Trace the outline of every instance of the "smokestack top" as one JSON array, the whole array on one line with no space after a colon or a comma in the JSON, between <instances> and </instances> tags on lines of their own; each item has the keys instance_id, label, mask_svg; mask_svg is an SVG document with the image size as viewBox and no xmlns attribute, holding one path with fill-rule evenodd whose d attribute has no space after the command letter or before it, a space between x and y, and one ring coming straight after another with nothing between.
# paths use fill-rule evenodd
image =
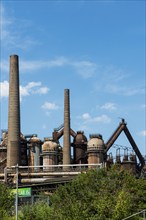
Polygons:
<instances>
[{"instance_id":1,"label":"smokestack top","mask_svg":"<svg viewBox=\"0 0 146 220\"><path fill-rule=\"evenodd\" d=\"M16 69L15 68L10 67L10 71L11 71L11 69L14 69L15 70L15 72L18 72L19 73L19 56L18 55L12 54L12 55L10 55L10 66L13 64L15 64L17 67ZM17 68L18 68L18 69Z\"/></svg>"},{"instance_id":2,"label":"smokestack top","mask_svg":"<svg viewBox=\"0 0 146 220\"><path fill-rule=\"evenodd\" d=\"M65 92L69 92L69 89L64 89Z\"/></svg>"},{"instance_id":3,"label":"smokestack top","mask_svg":"<svg viewBox=\"0 0 146 220\"><path fill-rule=\"evenodd\" d=\"M15 54L11 54L13 55L10 55L10 57L17 57L19 56Z\"/></svg>"}]
</instances>

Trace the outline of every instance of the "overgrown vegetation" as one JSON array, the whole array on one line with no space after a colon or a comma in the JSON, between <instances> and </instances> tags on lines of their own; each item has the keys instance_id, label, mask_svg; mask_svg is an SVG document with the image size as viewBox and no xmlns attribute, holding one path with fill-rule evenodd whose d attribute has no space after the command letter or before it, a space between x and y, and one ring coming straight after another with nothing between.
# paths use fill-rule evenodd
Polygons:
<instances>
[{"instance_id":1,"label":"overgrown vegetation","mask_svg":"<svg viewBox=\"0 0 146 220\"><path fill-rule=\"evenodd\" d=\"M65 187L61 186L51 198L52 202L51 212L52 212L50 219L53 219L53 216L56 220L67 219L67 220L74 219L78 219L101 220L106 219L119 220L141 210L146 209L146 181L142 179L137 179L132 175L128 172L122 171L117 167L113 167L111 170L107 171L103 169L97 170L89 170L86 174L82 174L75 180L71 184L67 184Z\"/></svg>"},{"instance_id":2,"label":"overgrown vegetation","mask_svg":"<svg viewBox=\"0 0 146 220\"><path fill-rule=\"evenodd\" d=\"M109 171L103 169L97 170L90 170L86 173L80 175L70 183L69 183L64 186L60 186L56 191L50 198L51 202L51 206L48 206L48 204L41 202L35 204L31 206L27 206L23 207L19 215L19 220L81 220L85 219L90 220L120 220L132 214L140 211L146 209L146 180L136 178L128 172L122 171L117 167L113 166ZM141 219L140 217L132 217L132 220L136 220Z\"/></svg>"},{"instance_id":3,"label":"overgrown vegetation","mask_svg":"<svg viewBox=\"0 0 146 220\"><path fill-rule=\"evenodd\" d=\"M11 193L10 189L4 184L0 183L0 218L1 220L5 219L9 219L7 218L12 215L13 207L14 203L14 199L12 194Z\"/></svg>"}]
</instances>

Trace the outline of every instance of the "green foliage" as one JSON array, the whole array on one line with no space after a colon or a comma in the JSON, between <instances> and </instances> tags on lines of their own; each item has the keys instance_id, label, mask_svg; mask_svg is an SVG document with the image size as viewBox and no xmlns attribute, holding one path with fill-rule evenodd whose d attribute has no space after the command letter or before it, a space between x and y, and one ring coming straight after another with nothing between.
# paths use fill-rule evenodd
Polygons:
<instances>
[{"instance_id":1,"label":"green foliage","mask_svg":"<svg viewBox=\"0 0 146 220\"><path fill-rule=\"evenodd\" d=\"M11 193L9 188L4 184L0 183L0 218L1 220L6 219L7 219L9 215L10 215L12 210L12 206L14 205L14 199L12 194Z\"/></svg>"},{"instance_id":2,"label":"green foliage","mask_svg":"<svg viewBox=\"0 0 146 220\"><path fill-rule=\"evenodd\" d=\"M146 208L146 181L141 179L137 179L132 175L128 172L122 171L117 167L113 166L109 171L103 169L97 170L91 170L84 174L79 175L72 183L59 187L57 191L53 195L51 199L52 203L49 219L54 219L59 220L63 219L68 220L78 220L82 219L93 220L102 220L104 219L121 220L121 219Z\"/></svg>"},{"instance_id":3,"label":"green foliage","mask_svg":"<svg viewBox=\"0 0 146 220\"><path fill-rule=\"evenodd\" d=\"M47 203L41 202L41 201L32 205L27 205L23 207L22 208L21 212L19 214L19 220L48 220L48 216L50 212L50 208Z\"/></svg>"},{"instance_id":4,"label":"green foliage","mask_svg":"<svg viewBox=\"0 0 146 220\"><path fill-rule=\"evenodd\" d=\"M33 205L23 206L19 215L19 220L84 220L120 220L124 218L142 210L146 209L146 181L142 179L138 179L133 176L129 172L121 171L119 167L113 166L110 170L100 169L101 170L92 169L87 172L80 175L70 183L59 187L56 191L51 197L51 206L48 206L48 204L40 201ZM136 216L131 218L134 220L139 220L142 218L140 216ZM10 219L3 219L5 220L11 220Z\"/></svg>"}]
</instances>

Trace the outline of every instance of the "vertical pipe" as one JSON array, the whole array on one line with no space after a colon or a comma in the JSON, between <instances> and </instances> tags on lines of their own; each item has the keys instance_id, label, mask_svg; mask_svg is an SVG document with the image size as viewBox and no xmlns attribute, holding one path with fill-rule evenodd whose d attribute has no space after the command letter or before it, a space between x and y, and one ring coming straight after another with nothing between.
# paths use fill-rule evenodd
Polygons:
<instances>
[{"instance_id":1,"label":"vertical pipe","mask_svg":"<svg viewBox=\"0 0 146 220\"><path fill-rule=\"evenodd\" d=\"M34 164L35 166L39 166L40 164L40 147L39 143L36 143L35 148L35 160Z\"/></svg>"},{"instance_id":2,"label":"vertical pipe","mask_svg":"<svg viewBox=\"0 0 146 220\"><path fill-rule=\"evenodd\" d=\"M8 137L7 156L7 167L15 166L17 163L19 166L20 162L19 156L20 148L20 109L19 90L19 59L17 55L11 55L10 58L10 66L9 85L9 97L8 116Z\"/></svg>"},{"instance_id":3,"label":"vertical pipe","mask_svg":"<svg viewBox=\"0 0 146 220\"><path fill-rule=\"evenodd\" d=\"M15 204L16 208L15 206L16 210L16 220L18 220L18 175L19 169L18 171L19 167L17 163L16 168L16 203Z\"/></svg>"},{"instance_id":4,"label":"vertical pipe","mask_svg":"<svg viewBox=\"0 0 146 220\"><path fill-rule=\"evenodd\" d=\"M66 164L70 164L70 159L71 155L70 148L70 104L69 89L65 89L64 92L64 139L63 154L63 162L64 166Z\"/></svg>"}]
</instances>

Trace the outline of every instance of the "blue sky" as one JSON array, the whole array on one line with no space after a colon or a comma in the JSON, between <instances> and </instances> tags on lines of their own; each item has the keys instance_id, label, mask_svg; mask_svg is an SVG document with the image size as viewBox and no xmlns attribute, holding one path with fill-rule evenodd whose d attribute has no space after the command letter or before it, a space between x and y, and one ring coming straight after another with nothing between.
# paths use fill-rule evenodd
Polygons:
<instances>
[{"instance_id":1,"label":"blue sky","mask_svg":"<svg viewBox=\"0 0 146 220\"><path fill-rule=\"evenodd\" d=\"M55 1L3 1L1 3L1 42L0 71L1 75L0 84L1 92L0 105L1 103L0 123L1 129L7 129L8 119L8 96L9 74L9 56L16 53L19 57L20 63L21 118L21 130L23 134L37 134L40 139L51 136L54 128L58 127L63 121L64 89L70 88L71 127L74 131L83 130L89 140L89 134L98 133L102 134L104 141L107 141L119 124L121 118L125 118L127 126L131 133L142 154L146 154L146 139L145 114L146 110L145 93L146 89L145 80L145 24L145 1ZM129 147L130 145L123 133L115 143Z\"/></svg>"}]
</instances>

